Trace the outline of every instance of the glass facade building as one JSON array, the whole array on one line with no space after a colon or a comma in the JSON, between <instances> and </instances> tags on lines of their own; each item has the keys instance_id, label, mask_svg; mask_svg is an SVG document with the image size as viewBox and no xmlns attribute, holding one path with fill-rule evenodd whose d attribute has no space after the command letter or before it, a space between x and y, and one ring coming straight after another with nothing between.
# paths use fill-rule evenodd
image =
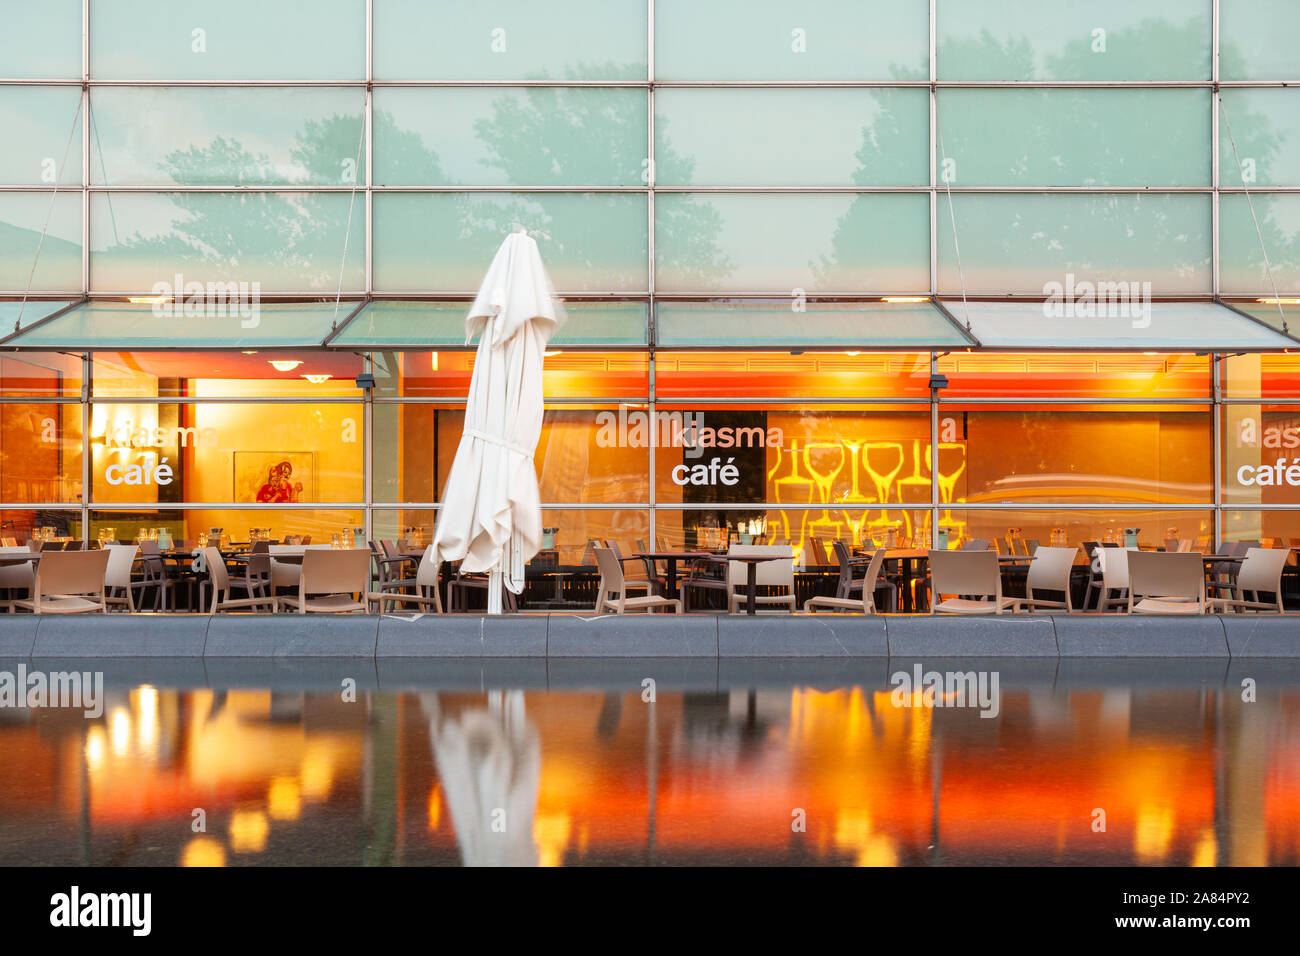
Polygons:
<instances>
[{"instance_id":1,"label":"glass facade building","mask_svg":"<svg viewBox=\"0 0 1300 956\"><path fill-rule=\"evenodd\" d=\"M374 539L432 527L460 430L474 352L464 344L464 313L501 238L521 226L534 236L569 315L546 360L547 417L535 463L561 563L579 563L590 537L699 544L703 527L760 531L801 544L814 536L932 542L979 538L1098 540L1138 527L1143 541L1300 540L1300 94L1299 5L1283 0L812 0L553 0L318 0L314 3L189 0L0 0L0 533L20 539L47 525L81 537L164 525L186 540L213 526L320 535L362 525Z\"/></svg>"}]
</instances>

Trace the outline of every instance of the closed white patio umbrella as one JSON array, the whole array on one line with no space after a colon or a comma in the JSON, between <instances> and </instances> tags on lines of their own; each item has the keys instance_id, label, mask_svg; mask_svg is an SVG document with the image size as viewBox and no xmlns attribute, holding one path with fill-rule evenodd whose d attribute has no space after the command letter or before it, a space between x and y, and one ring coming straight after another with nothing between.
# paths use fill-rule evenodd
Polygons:
<instances>
[{"instance_id":1,"label":"closed white patio umbrella","mask_svg":"<svg viewBox=\"0 0 1300 956\"><path fill-rule=\"evenodd\" d=\"M496 254L467 317L467 345L480 334L466 410L464 431L448 477L433 543L435 561L461 561L461 571L489 572L488 613L501 614L501 583L518 595L524 588L524 564L540 550L541 516L538 485L533 460L543 420L542 370L546 345L564 319L534 240L522 230L507 236Z\"/></svg>"}]
</instances>

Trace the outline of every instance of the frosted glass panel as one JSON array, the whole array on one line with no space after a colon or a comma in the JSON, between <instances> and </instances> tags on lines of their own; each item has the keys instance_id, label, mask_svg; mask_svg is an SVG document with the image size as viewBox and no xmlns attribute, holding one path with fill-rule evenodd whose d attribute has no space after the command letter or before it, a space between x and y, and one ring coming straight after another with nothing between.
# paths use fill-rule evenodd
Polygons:
<instances>
[{"instance_id":1,"label":"frosted glass panel","mask_svg":"<svg viewBox=\"0 0 1300 956\"><path fill-rule=\"evenodd\" d=\"M661 292L732 291L791 295L796 288L808 292L924 292L929 286L929 204L925 195L761 195L661 194L656 197L656 289Z\"/></svg>"},{"instance_id":2,"label":"frosted glass panel","mask_svg":"<svg viewBox=\"0 0 1300 956\"><path fill-rule=\"evenodd\" d=\"M1220 202L1220 282L1223 293L1243 293L1260 296L1272 296L1271 286L1254 223L1245 195L1221 195ZM1273 277L1281 294L1293 296L1300 292L1300 194L1251 194Z\"/></svg>"},{"instance_id":3,"label":"frosted glass panel","mask_svg":"<svg viewBox=\"0 0 1300 956\"><path fill-rule=\"evenodd\" d=\"M1153 296L1211 292L1211 216L1209 195L1193 195L959 194L953 196L957 232L967 289L971 293L1007 293L1043 294L1045 282L1066 283L1068 272L1078 280L1151 282ZM953 246L948 198L941 194L938 200L939 287L944 293L959 294L961 289Z\"/></svg>"},{"instance_id":4,"label":"frosted glass panel","mask_svg":"<svg viewBox=\"0 0 1300 956\"><path fill-rule=\"evenodd\" d=\"M925 147L929 140L928 92L921 89L664 89L655 93L656 181L658 185L924 185L930 180Z\"/></svg>"},{"instance_id":5,"label":"frosted glass panel","mask_svg":"<svg viewBox=\"0 0 1300 956\"><path fill-rule=\"evenodd\" d=\"M314 194L290 193L98 193L91 199L91 287L98 291L150 291L159 280L174 283L178 272L186 282L260 282L261 293L317 291L333 295L338 288L351 195L347 193ZM343 285L344 292L363 289L365 251L364 198L356 198Z\"/></svg>"},{"instance_id":6,"label":"frosted glass panel","mask_svg":"<svg viewBox=\"0 0 1300 956\"><path fill-rule=\"evenodd\" d=\"M78 111L82 90L74 87L32 87L0 86L0 128L5 131L6 142L0 152L0 185L53 185L58 182L60 188L81 185L82 155L81 116Z\"/></svg>"},{"instance_id":7,"label":"frosted glass panel","mask_svg":"<svg viewBox=\"0 0 1300 956\"><path fill-rule=\"evenodd\" d=\"M81 195L77 192L56 195L51 213L51 193L23 192L19 193L0 193L0 291L22 294L27 286L35 262L36 268L31 284L32 291L80 291L81 283ZM39 238L48 214L49 226L42 245ZM40 249L39 262L36 257L39 243Z\"/></svg>"},{"instance_id":8,"label":"frosted glass panel","mask_svg":"<svg viewBox=\"0 0 1300 956\"><path fill-rule=\"evenodd\" d=\"M646 291L647 284L648 233L646 197L640 194L524 193L448 193L426 194L393 193L374 196L374 284L377 291L476 292L486 270L505 236L521 223L536 237L549 275L559 292L614 291Z\"/></svg>"},{"instance_id":9,"label":"frosted glass panel","mask_svg":"<svg viewBox=\"0 0 1300 956\"><path fill-rule=\"evenodd\" d=\"M647 154L647 93L640 89L568 87L533 88L381 88L375 91L375 148L376 182L381 185L503 185L526 186L557 185L594 186L640 184Z\"/></svg>"},{"instance_id":10,"label":"frosted glass panel","mask_svg":"<svg viewBox=\"0 0 1300 956\"><path fill-rule=\"evenodd\" d=\"M364 182L364 148L358 172L358 148L361 137L365 95L362 89L332 88L146 88L106 87L93 90L91 104L95 133L91 153L92 183L114 185L351 185L358 177Z\"/></svg>"},{"instance_id":11,"label":"frosted glass panel","mask_svg":"<svg viewBox=\"0 0 1300 956\"><path fill-rule=\"evenodd\" d=\"M1300 60L1297 56L1295 37L1300 34L1300 6L1292 0L1220 0L1220 78L1226 80L1300 80Z\"/></svg>"},{"instance_id":12,"label":"frosted glass panel","mask_svg":"<svg viewBox=\"0 0 1300 956\"><path fill-rule=\"evenodd\" d=\"M565 0L561 3L539 3L534 0L495 0L491 2L465 2L461 0L374 0L374 75L380 80L505 80L522 79L645 80L647 75L647 3L643 0Z\"/></svg>"},{"instance_id":13,"label":"frosted glass panel","mask_svg":"<svg viewBox=\"0 0 1300 956\"><path fill-rule=\"evenodd\" d=\"M1200 80L1210 79L1211 41L1211 0L1094 0L1084 4L1073 0L936 0L937 77L942 80Z\"/></svg>"},{"instance_id":14,"label":"frosted glass panel","mask_svg":"<svg viewBox=\"0 0 1300 956\"><path fill-rule=\"evenodd\" d=\"M167 0L96 0L90 3L90 57L92 78L119 80L357 80L365 79L365 0L314 0L308 3L269 3L264 0Z\"/></svg>"},{"instance_id":15,"label":"frosted glass panel","mask_svg":"<svg viewBox=\"0 0 1300 956\"><path fill-rule=\"evenodd\" d=\"M41 0L35 3L13 0L2 5L3 28L0 32L0 79L80 79L82 74L82 45L81 36L82 0Z\"/></svg>"},{"instance_id":16,"label":"frosted glass panel","mask_svg":"<svg viewBox=\"0 0 1300 956\"><path fill-rule=\"evenodd\" d=\"M1220 117L1220 186L1240 188L1246 175L1245 186L1300 186L1300 104L1300 91L1289 88L1231 89L1222 89L1223 108L1227 116L1227 124ZM1237 146L1235 156L1228 133L1229 123Z\"/></svg>"},{"instance_id":17,"label":"frosted glass panel","mask_svg":"<svg viewBox=\"0 0 1300 956\"><path fill-rule=\"evenodd\" d=\"M657 80L928 80L928 0L808 0L795 4L774 0L656 0L655 69Z\"/></svg>"},{"instance_id":18,"label":"frosted glass panel","mask_svg":"<svg viewBox=\"0 0 1300 956\"><path fill-rule=\"evenodd\" d=\"M952 185L1078 186L1209 186L1211 177L1210 129L1211 103L1209 90L1187 89L946 89L938 92L938 115L946 155L956 165L950 171Z\"/></svg>"}]
</instances>

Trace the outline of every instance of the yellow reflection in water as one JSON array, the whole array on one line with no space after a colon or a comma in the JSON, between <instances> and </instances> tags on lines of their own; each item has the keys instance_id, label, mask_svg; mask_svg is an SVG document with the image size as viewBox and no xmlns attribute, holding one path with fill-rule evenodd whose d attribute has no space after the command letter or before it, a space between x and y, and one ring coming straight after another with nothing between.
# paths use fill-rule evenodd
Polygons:
<instances>
[{"instance_id":1,"label":"yellow reflection in water","mask_svg":"<svg viewBox=\"0 0 1300 956\"><path fill-rule=\"evenodd\" d=\"M255 853L264 850L269 832L269 822L265 813L260 810L246 809L236 811L232 814L229 826L230 841L232 850L238 853L250 852Z\"/></svg>"},{"instance_id":2,"label":"yellow reflection in water","mask_svg":"<svg viewBox=\"0 0 1300 956\"><path fill-rule=\"evenodd\" d=\"M442 801L441 790L438 784L434 784L430 791L428 799L428 829L431 831L436 831L440 822L442 807Z\"/></svg>"},{"instance_id":3,"label":"yellow reflection in water","mask_svg":"<svg viewBox=\"0 0 1300 956\"><path fill-rule=\"evenodd\" d=\"M223 867L227 861L224 848L217 840L208 836L197 836L186 844L182 852L180 862L183 867Z\"/></svg>"},{"instance_id":4,"label":"yellow reflection in water","mask_svg":"<svg viewBox=\"0 0 1300 956\"><path fill-rule=\"evenodd\" d=\"M1197 867L1215 867L1217 862L1217 841L1213 830L1208 828L1203 830L1195 847L1191 865Z\"/></svg>"},{"instance_id":5,"label":"yellow reflection in water","mask_svg":"<svg viewBox=\"0 0 1300 956\"><path fill-rule=\"evenodd\" d=\"M281 776L273 778L268 789L267 803L269 816L276 820L297 820L301 813L301 792L298 780L294 777Z\"/></svg>"},{"instance_id":6,"label":"yellow reflection in water","mask_svg":"<svg viewBox=\"0 0 1300 956\"><path fill-rule=\"evenodd\" d=\"M134 702L137 718L137 739L140 750L147 754L151 752L157 742L158 732L158 691L150 685L143 685L134 694Z\"/></svg>"},{"instance_id":7,"label":"yellow reflection in water","mask_svg":"<svg viewBox=\"0 0 1300 956\"><path fill-rule=\"evenodd\" d=\"M105 731L102 726L93 726L88 730L85 747L85 752L87 767L90 772L94 772L103 768L107 744Z\"/></svg>"},{"instance_id":8,"label":"yellow reflection in water","mask_svg":"<svg viewBox=\"0 0 1300 956\"><path fill-rule=\"evenodd\" d=\"M534 839L538 846L540 867L557 867L562 865L564 851L568 844L571 828L571 820L569 814L537 814L534 823Z\"/></svg>"},{"instance_id":9,"label":"yellow reflection in water","mask_svg":"<svg viewBox=\"0 0 1300 956\"><path fill-rule=\"evenodd\" d=\"M129 752L130 738L130 716L125 708L119 707L113 710L110 716L110 727L112 751L115 756L124 756Z\"/></svg>"},{"instance_id":10,"label":"yellow reflection in water","mask_svg":"<svg viewBox=\"0 0 1300 956\"><path fill-rule=\"evenodd\" d=\"M1141 862L1154 863L1164 860L1168 854L1174 827L1173 814L1171 808L1142 805L1138 808L1135 828L1134 841L1135 853Z\"/></svg>"}]
</instances>

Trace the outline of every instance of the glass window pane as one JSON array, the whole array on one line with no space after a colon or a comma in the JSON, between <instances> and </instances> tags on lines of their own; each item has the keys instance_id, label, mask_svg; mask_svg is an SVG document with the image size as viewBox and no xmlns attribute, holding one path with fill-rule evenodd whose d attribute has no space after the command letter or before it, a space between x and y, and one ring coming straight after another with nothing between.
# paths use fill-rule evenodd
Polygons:
<instances>
[{"instance_id":1,"label":"glass window pane","mask_svg":"<svg viewBox=\"0 0 1300 956\"><path fill-rule=\"evenodd\" d=\"M82 0L43 0L39 3L12 2L3 4L4 30L0 32L0 79L80 79L82 74Z\"/></svg>"},{"instance_id":2,"label":"glass window pane","mask_svg":"<svg viewBox=\"0 0 1300 956\"><path fill-rule=\"evenodd\" d=\"M1221 385L1225 398L1288 398L1300 396L1300 356L1280 354L1246 354L1226 357L1222 362ZM1298 323L1292 328L1300 328Z\"/></svg>"},{"instance_id":3,"label":"glass window pane","mask_svg":"<svg viewBox=\"0 0 1300 956\"><path fill-rule=\"evenodd\" d=\"M60 189L80 186L82 179L80 89L75 87L34 87L0 86L0 127L8 131L5 149L0 151L0 185L58 185ZM5 62L0 53L0 65Z\"/></svg>"},{"instance_id":4,"label":"glass window pane","mask_svg":"<svg viewBox=\"0 0 1300 956\"><path fill-rule=\"evenodd\" d=\"M712 0L707 4L690 0L657 0L655 7L655 71L657 80L928 80L928 3L924 0L813 0L795 5L774 0Z\"/></svg>"},{"instance_id":5,"label":"glass window pane","mask_svg":"<svg viewBox=\"0 0 1300 956\"><path fill-rule=\"evenodd\" d=\"M1016 293L1044 295L1047 283L1065 283L1070 273L1079 281L1150 281L1155 296L1210 292L1211 288L1211 215L1209 195L964 194L952 196L967 293ZM960 294L961 284L957 268L947 195L938 197L939 288L947 294Z\"/></svg>"},{"instance_id":6,"label":"glass window pane","mask_svg":"<svg viewBox=\"0 0 1300 956\"><path fill-rule=\"evenodd\" d=\"M28 192L18 193L0 193L0 291L21 296L30 284L32 292L65 292L81 290L82 224L80 193L73 191L56 194ZM48 229L42 242L40 237L48 216Z\"/></svg>"},{"instance_id":7,"label":"glass window pane","mask_svg":"<svg viewBox=\"0 0 1300 956\"><path fill-rule=\"evenodd\" d=\"M1300 510L1224 510L1223 515L1223 541L1228 542L1246 542L1267 548L1300 547ZM1296 570L1294 565L1288 565L1283 572L1287 579L1283 587L1291 597ZM1287 611L1295 610L1294 605L1288 601ZM1260 600L1269 600L1266 594Z\"/></svg>"},{"instance_id":8,"label":"glass window pane","mask_svg":"<svg viewBox=\"0 0 1300 956\"><path fill-rule=\"evenodd\" d=\"M0 339L17 337L16 329L28 329L42 320L72 305L75 300L63 299L35 299L31 297L0 301Z\"/></svg>"},{"instance_id":9,"label":"glass window pane","mask_svg":"<svg viewBox=\"0 0 1300 956\"><path fill-rule=\"evenodd\" d=\"M360 404L342 403L266 404L97 402L91 407L92 499L99 504L182 502L298 504L321 502L353 502L362 500L363 410Z\"/></svg>"},{"instance_id":10,"label":"glass window pane","mask_svg":"<svg viewBox=\"0 0 1300 956\"><path fill-rule=\"evenodd\" d=\"M793 291L861 294L928 291L929 285L929 201L925 195L785 195L659 194L655 202L656 290L663 292L740 292L791 295Z\"/></svg>"},{"instance_id":11,"label":"glass window pane","mask_svg":"<svg viewBox=\"0 0 1300 956\"><path fill-rule=\"evenodd\" d=\"M83 367L82 356L60 352L20 352L0 355L0 397L26 396L78 398L81 390Z\"/></svg>"},{"instance_id":12,"label":"glass window pane","mask_svg":"<svg viewBox=\"0 0 1300 956\"><path fill-rule=\"evenodd\" d=\"M91 198L91 287L97 291L148 294L160 280L174 284L178 273L185 282L258 282L262 293L337 292L346 235L348 264L343 276L343 292L356 294L364 288L365 239L363 198L346 193L249 193L96 193ZM350 203L353 207L350 237L348 224Z\"/></svg>"},{"instance_id":13,"label":"glass window pane","mask_svg":"<svg viewBox=\"0 0 1300 956\"><path fill-rule=\"evenodd\" d=\"M929 547L931 511L926 507L896 505L888 509L738 506L722 508L697 507L673 511L666 508L656 510L656 535L662 549L717 550L730 543L787 544L792 548L796 571L796 594L801 602L816 593L834 594L838 573L832 542L839 539L854 548L895 547ZM691 596L691 610L703 609L722 610L720 595L694 591ZM902 597L905 609L912 607L912 597L905 592Z\"/></svg>"},{"instance_id":14,"label":"glass window pane","mask_svg":"<svg viewBox=\"0 0 1300 956\"><path fill-rule=\"evenodd\" d=\"M90 510L89 540L97 540L101 528L113 528L118 542L134 543L141 529L168 528L175 542L186 548L196 547L198 536L220 527L229 536L233 545L247 545L251 528L270 528L270 538L277 541L289 535L310 536L313 544L329 544L333 534L365 525L362 509L287 509L270 507L243 509L219 508L163 509L145 506L129 507ZM185 591L182 587L177 593L185 598Z\"/></svg>"},{"instance_id":15,"label":"glass window pane","mask_svg":"<svg viewBox=\"0 0 1300 956\"><path fill-rule=\"evenodd\" d=\"M1209 399L1211 385L1209 357L1186 354L1145 355L1137 353L1108 354L1100 353L1002 353L996 354L955 352L938 359L938 371L949 379L942 395L946 398L969 397L1038 397L1172 399Z\"/></svg>"},{"instance_id":16,"label":"glass window pane","mask_svg":"<svg viewBox=\"0 0 1300 956\"><path fill-rule=\"evenodd\" d=\"M655 178L660 186L787 185L927 185L930 178L926 150L929 139L928 92L922 89L698 89L663 88L655 96Z\"/></svg>"},{"instance_id":17,"label":"glass window pane","mask_svg":"<svg viewBox=\"0 0 1300 956\"><path fill-rule=\"evenodd\" d=\"M966 458L964 469L953 462L951 488L941 496L944 501L983 503L1020 502L1124 502L1129 504L1212 501L1212 426L1208 407L1164 406L1117 407L1045 406L988 407L953 405L942 407L940 427L941 470L947 470L942 458L945 445L950 445L954 456Z\"/></svg>"},{"instance_id":18,"label":"glass window pane","mask_svg":"<svg viewBox=\"0 0 1300 956\"><path fill-rule=\"evenodd\" d=\"M929 398L929 354L885 353L810 352L794 355L784 352L680 352L658 351L655 356L656 394L660 399L726 397L758 399L780 397Z\"/></svg>"},{"instance_id":19,"label":"glass window pane","mask_svg":"<svg viewBox=\"0 0 1300 956\"><path fill-rule=\"evenodd\" d=\"M1224 293L1270 295L1274 281L1280 292L1294 294L1300 291L1300 195L1252 193L1255 217L1253 219L1246 197L1240 194L1225 194L1220 197L1220 282ZM1271 281L1260 246L1260 232L1272 274Z\"/></svg>"},{"instance_id":20,"label":"glass window pane","mask_svg":"<svg viewBox=\"0 0 1300 956\"><path fill-rule=\"evenodd\" d=\"M355 353L339 352L275 350L271 351L250 350L235 352L92 352L92 391L98 397L302 398L361 397L354 381L363 368L361 357Z\"/></svg>"},{"instance_id":21,"label":"glass window pane","mask_svg":"<svg viewBox=\"0 0 1300 956\"><path fill-rule=\"evenodd\" d=\"M177 0L161 5L153 0L118 0L90 3L91 77L107 80L359 80L365 79L365 0L314 0L309 9L296 4L270 4L257 0L224 0L218 8L203 0Z\"/></svg>"},{"instance_id":22,"label":"glass window pane","mask_svg":"<svg viewBox=\"0 0 1300 956\"><path fill-rule=\"evenodd\" d=\"M111 185L350 185L359 179L364 184L364 148L358 165L365 96L364 90L343 88L268 88L264 89L100 87L92 92L91 103L95 134L91 156L92 182Z\"/></svg>"},{"instance_id":23,"label":"glass window pane","mask_svg":"<svg viewBox=\"0 0 1300 956\"><path fill-rule=\"evenodd\" d=\"M963 348L971 344L928 299L914 302L805 302L797 300L748 300L741 303L723 301L707 302L661 302L657 303L656 338L659 346L752 347L841 346L851 350L895 348Z\"/></svg>"},{"instance_id":24,"label":"glass window pane","mask_svg":"<svg viewBox=\"0 0 1300 956\"><path fill-rule=\"evenodd\" d=\"M937 77L941 80L1192 80L1210 78L1212 3L1208 0L1147 0L1139 5L1126 0L1095 0L1085 5L1062 0L936 0Z\"/></svg>"},{"instance_id":25,"label":"glass window pane","mask_svg":"<svg viewBox=\"0 0 1300 956\"><path fill-rule=\"evenodd\" d=\"M647 69L647 5L644 0L567 0L562 4L540 4L526 0L496 0L492 3L465 3L446 0L377 0L374 5L374 74L380 80L508 80L513 79L602 80L645 80Z\"/></svg>"},{"instance_id":26,"label":"glass window pane","mask_svg":"<svg viewBox=\"0 0 1300 956\"><path fill-rule=\"evenodd\" d=\"M382 185L435 185L590 186L641 185L646 156L647 98L643 89L568 87L493 88L479 89L455 88L381 88L374 91L376 184Z\"/></svg>"},{"instance_id":27,"label":"glass window pane","mask_svg":"<svg viewBox=\"0 0 1300 956\"><path fill-rule=\"evenodd\" d=\"M530 563L530 567L557 564L561 566L580 567L588 564L595 572L595 558L587 546L592 539L617 542L625 556L639 550L638 542L649 539L649 511L631 508L614 510L600 509L570 509L544 508L542 512L543 528L555 528L555 548L547 549ZM562 593L566 599L577 599L570 589L570 583L565 581ZM587 608L594 606L594 586L586 603ZM548 589L556 585L549 582L538 587Z\"/></svg>"},{"instance_id":28,"label":"glass window pane","mask_svg":"<svg viewBox=\"0 0 1300 956\"><path fill-rule=\"evenodd\" d=\"M1221 185L1225 187L1242 187L1245 172L1245 186L1300 186L1300 158L1293 146L1300 138L1300 90L1289 88L1266 88L1256 89L1226 88L1221 91L1223 106L1228 118L1226 123L1220 118L1219 138ZM1227 134L1231 125L1232 138ZM1234 155L1233 139L1237 147Z\"/></svg>"},{"instance_id":29,"label":"glass window pane","mask_svg":"<svg viewBox=\"0 0 1300 956\"><path fill-rule=\"evenodd\" d=\"M1213 549L1213 518L1210 510L1073 510L1066 508L1035 510L982 510L955 508L940 512L939 528L950 530L950 546L957 547L962 540L977 539L998 542L1014 530L1027 541L1034 540L1042 544L1050 543L1054 529L1064 530L1068 542L1082 547L1084 541L1124 543L1126 528L1137 528L1139 545L1145 548L1163 547L1167 538L1191 540L1193 550L1209 554ZM1083 564L1082 550L1075 562ZM1076 610L1081 606L1077 601L1082 595L1076 594Z\"/></svg>"},{"instance_id":30,"label":"glass window pane","mask_svg":"<svg viewBox=\"0 0 1300 956\"><path fill-rule=\"evenodd\" d=\"M936 162L943 175L942 156L951 160L947 172L951 185L1070 186L1209 186L1211 178L1210 148L1211 102L1208 89L944 89L938 93L939 120L943 134L943 152L935 145ZM998 136L989 136L989 129L998 129Z\"/></svg>"},{"instance_id":31,"label":"glass window pane","mask_svg":"<svg viewBox=\"0 0 1300 956\"><path fill-rule=\"evenodd\" d=\"M80 404L50 402L0 403L0 501L16 503L80 503L82 488L82 417ZM0 364L0 371L6 371L12 364L7 356ZM12 536L9 529L2 529L3 536Z\"/></svg>"},{"instance_id":32,"label":"glass window pane","mask_svg":"<svg viewBox=\"0 0 1300 956\"><path fill-rule=\"evenodd\" d=\"M1263 505L1300 504L1300 405L1231 404L1223 406L1223 501L1231 505Z\"/></svg>"},{"instance_id":33,"label":"glass window pane","mask_svg":"<svg viewBox=\"0 0 1300 956\"><path fill-rule=\"evenodd\" d=\"M1219 29L1220 77L1225 80L1300 80L1300 63L1296 58L1293 38L1300 32L1300 8L1290 0L1220 0Z\"/></svg>"},{"instance_id":34,"label":"glass window pane","mask_svg":"<svg viewBox=\"0 0 1300 956\"><path fill-rule=\"evenodd\" d=\"M594 397L648 398L648 354L641 352L592 352L549 349L545 358L543 373L543 393L547 398ZM464 399L468 394L476 352L462 348L458 350L382 352L373 353L376 396L426 397Z\"/></svg>"},{"instance_id":35,"label":"glass window pane","mask_svg":"<svg viewBox=\"0 0 1300 956\"><path fill-rule=\"evenodd\" d=\"M25 509L6 507L0 510L0 534L14 539L17 546L22 546L32 539L36 528L51 527L55 529L55 534L60 537L66 536L80 539L81 535L80 511L62 510L55 508L37 508Z\"/></svg>"},{"instance_id":36,"label":"glass window pane","mask_svg":"<svg viewBox=\"0 0 1300 956\"><path fill-rule=\"evenodd\" d=\"M393 193L374 196L374 280L376 291L476 293L503 238L521 223L538 239L542 258L554 286L561 292L644 292L647 287L647 199L642 195L562 193L420 194Z\"/></svg>"},{"instance_id":37,"label":"glass window pane","mask_svg":"<svg viewBox=\"0 0 1300 956\"><path fill-rule=\"evenodd\" d=\"M461 348L465 345L466 317L472 302L377 301L369 304L330 344L337 348L360 347L368 348L438 346ZM644 303L625 302L614 303L568 302L564 304L565 320L551 340L552 348L566 346L645 346L648 342L648 306Z\"/></svg>"}]
</instances>

